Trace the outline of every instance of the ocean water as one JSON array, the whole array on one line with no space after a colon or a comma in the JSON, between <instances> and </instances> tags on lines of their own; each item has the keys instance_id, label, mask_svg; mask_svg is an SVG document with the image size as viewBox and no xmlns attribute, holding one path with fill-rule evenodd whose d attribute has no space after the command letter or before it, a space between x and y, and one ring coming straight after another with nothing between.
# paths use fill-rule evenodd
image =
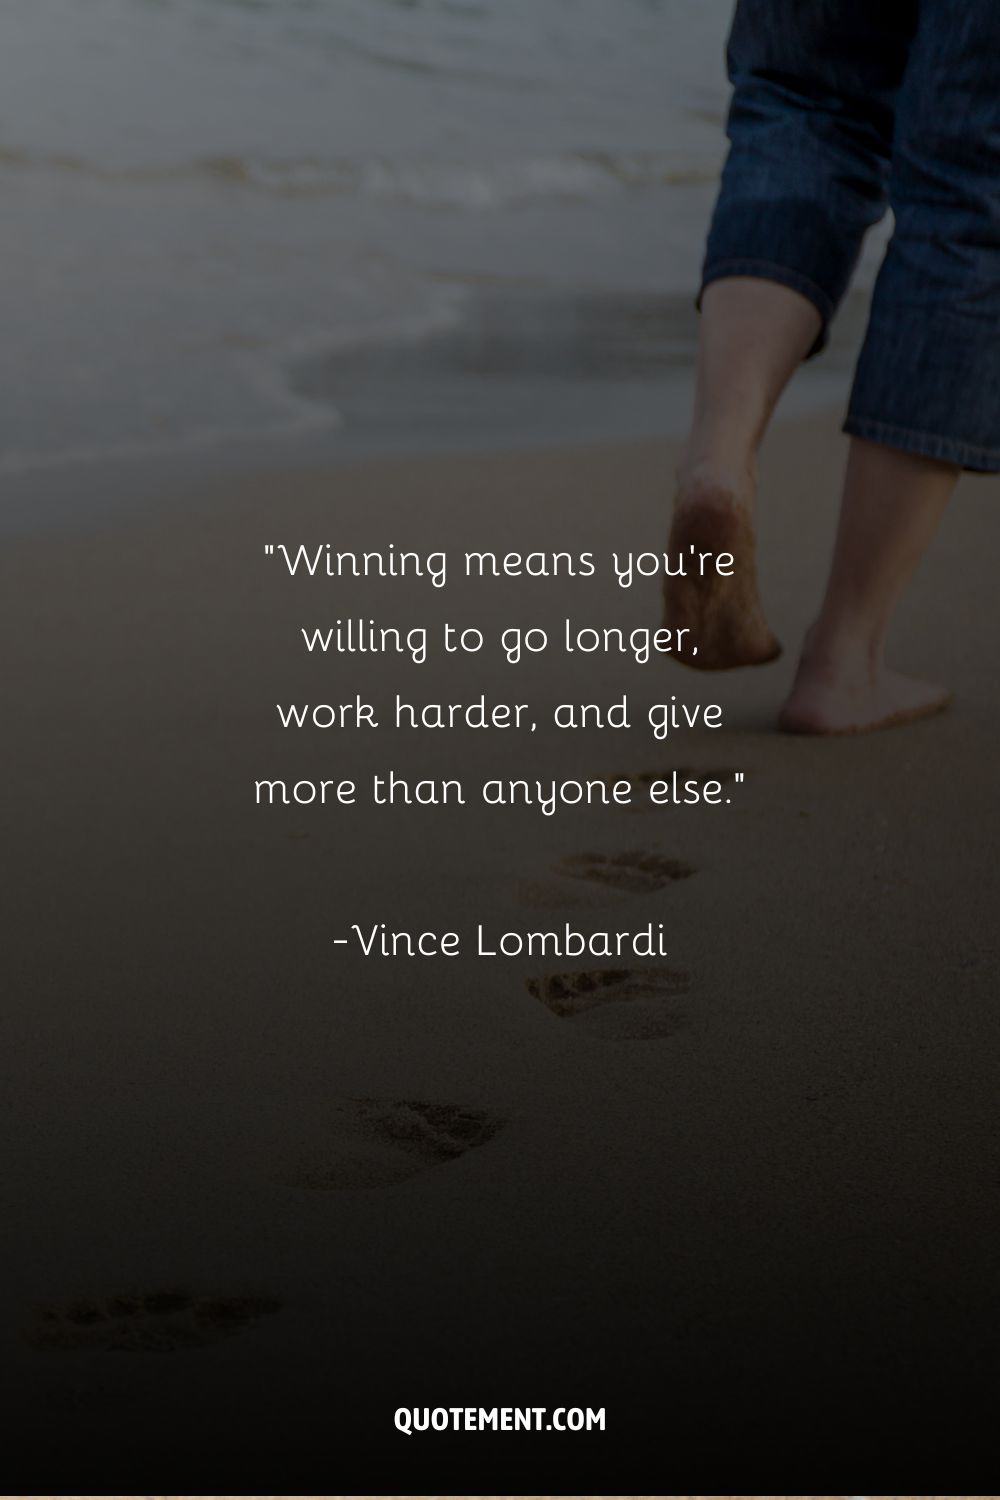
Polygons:
<instances>
[{"instance_id":1,"label":"ocean water","mask_svg":"<svg viewBox=\"0 0 1000 1500\"><path fill-rule=\"evenodd\" d=\"M174 449L261 437L374 449L653 428L673 373L689 368L693 337L692 290L724 145L726 0L5 0L0 10L0 176L5 204L0 465L11 471L89 456Z\"/></svg>"}]
</instances>

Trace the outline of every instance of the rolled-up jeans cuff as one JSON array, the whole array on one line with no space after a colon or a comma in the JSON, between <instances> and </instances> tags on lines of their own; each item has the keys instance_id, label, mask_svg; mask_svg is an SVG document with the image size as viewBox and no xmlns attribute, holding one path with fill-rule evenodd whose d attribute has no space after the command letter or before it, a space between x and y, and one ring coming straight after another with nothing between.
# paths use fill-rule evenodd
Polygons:
<instances>
[{"instance_id":1,"label":"rolled-up jeans cuff","mask_svg":"<svg viewBox=\"0 0 1000 1500\"><path fill-rule=\"evenodd\" d=\"M978 300L962 311L956 299L934 300L923 286L912 291L909 262L890 253L876 288L874 306L855 373L845 430L855 436L979 472L1000 472L1000 344L995 333L1000 301L1000 285L981 312Z\"/></svg>"},{"instance_id":2,"label":"rolled-up jeans cuff","mask_svg":"<svg viewBox=\"0 0 1000 1500\"><path fill-rule=\"evenodd\" d=\"M995 474L1000 471L1000 448L991 448L966 442L943 434L898 426L855 414L849 414L842 428L846 434L908 453L930 458L959 467L970 472Z\"/></svg>"},{"instance_id":3,"label":"rolled-up jeans cuff","mask_svg":"<svg viewBox=\"0 0 1000 1500\"><path fill-rule=\"evenodd\" d=\"M775 195L771 181L763 180L750 191L735 187L743 169L741 156L734 150L723 176L722 187L709 233L702 275L702 290L713 281L732 276L752 276L788 286L811 301L821 316L821 329L809 356L817 354L827 342L829 324L846 290L859 252L867 220L839 211L836 198L828 204L808 197Z\"/></svg>"},{"instance_id":4,"label":"rolled-up jeans cuff","mask_svg":"<svg viewBox=\"0 0 1000 1500\"><path fill-rule=\"evenodd\" d=\"M725 260L706 262L703 269L701 285L696 301L696 307L700 312L704 291L713 282L734 277L747 277L765 280L786 286L804 296L818 309L822 322L817 338L806 357L811 359L822 351L828 341L830 321L835 309L829 298L820 286L795 269L770 260L749 258L734 258Z\"/></svg>"}]
</instances>

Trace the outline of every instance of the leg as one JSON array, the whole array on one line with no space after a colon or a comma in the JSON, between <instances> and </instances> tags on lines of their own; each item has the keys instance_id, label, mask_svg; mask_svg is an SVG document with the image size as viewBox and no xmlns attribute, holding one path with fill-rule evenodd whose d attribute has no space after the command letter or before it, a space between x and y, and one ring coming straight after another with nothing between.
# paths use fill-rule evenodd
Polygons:
<instances>
[{"instance_id":1,"label":"leg","mask_svg":"<svg viewBox=\"0 0 1000 1500\"><path fill-rule=\"evenodd\" d=\"M801 733L849 733L887 727L940 711L951 698L945 689L887 670L883 660L884 641L892 613L933 534L961 471L955 466L856 439L852 441L835 553L823 605L806 642L793 689L779 719L783 730Z\"/></svg>"},{"instance_id":2,"label":"leg","mask_svg":"<svg viewBox=\"0 0 1000 1500\"><path fill-rule=\"evenodd\" d=\"M808 637L796 684L781 718L785 728L810 732L879 728L944 706L947 694L889 673L881 663L888 620L951 494L960 467L1000 472L1000 201L1000 8L991 0L921 0L920 22L899 96L890 191L897 226L878 280L845 427L854 437L832 574L819 619Z\"/></svg>"},{"instance_id":3,"label":"leg","mask_svg":"<svg viewBox=\"0 0 1000 1500\"><path fill-rule=\"evenodd\" d=\"M993 0L920 0L920 22L898 100L890 189L896 228L879 275L845 428L853 435L976 470L1000 472L1000 238L1000 6Z\"/></svg>"},{"instance_id":4,"label":"leg","mask_svg":"<svg viewBox=\"0 0 1000 1500\"><path fill-rule=\"evenodd\" d=\"M780 650L762 615L756 588L752 515L758 448L780 394L798 365L824 342L826 326L849 281L865 231L883 213L893 103L912 29L913 0L895 0L881 11L862 0L844 0L808 7L799 0L740 0L730 41L729 64L735 92L728 126L732 145L708 242L703 278L702 317L694 420L681 462L671 551L693 543L737 556L737 576L728 586L716 580L709 590L683 580L672 581L666 592L667 624L689 627L700 648L687 664L712 669L768 661Z\"/></svg>"},{"instance_id":5,"label":"leg","mask_svg":"<svg viewBox=\"0 0 1000 1500\"><path fill-rule=\"evenodd\" d=\"M821 318L812 301L779 283L741 277L716 280L704 291L692 430L680 460L674 518L668 546L671 553L686 554L688 549L733 553L736 563L735 576L729 580L670 579L665 590L665 621L673 630L687 629L698 653L680 659L704 670L765 663L780 654L780 647L764 618L757 590L753 510L756 488L756 454L783 387L820 336Z\"/></svg>"},{"instance_id":6,"label":"leg","mask_svg":"<svg viewBox=\"0 0 1000 1500\"><path fill-rule=\"evenodd\" d=\"M681 458L678 475L683 495L697 487L702 478L728 486L740 502L751 508L756 478L756 454L777 402L790 378L820 337L822 322L816 306L803 295L778 283L747 277L734 277L714 281L703 294L694 409L691 431Z\"/></svg>"}]
</instances>

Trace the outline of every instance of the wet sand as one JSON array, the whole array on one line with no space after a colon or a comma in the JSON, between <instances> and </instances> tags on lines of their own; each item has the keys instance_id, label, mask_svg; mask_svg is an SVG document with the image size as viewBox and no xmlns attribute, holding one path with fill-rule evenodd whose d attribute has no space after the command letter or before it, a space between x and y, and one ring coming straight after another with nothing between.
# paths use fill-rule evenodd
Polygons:
<instances>
[{"instance_id":1,"label":"wet sand","mask_svg":"<svg viewBox=\"0 0 1000 1500\"><path fill-rule=\"evenodd\" d=\"M578 1440L598 1490L668 1451L680 1471L697 1459L720 1483L776 1442L796 1477L823 1452L838 1476L889 1447L931 1479L984 1431L996 1375L997 874L992 754L1000 727L995 569L1000 533L995 481L965 484L899 624L897 663L956 686L952 712L908 731L836 743L777 737L772 727L826 563L844 446L831 419L779 428L764 463L761 583L775 629L791 650L774 667L724 679L588 659L418 669L366 658L319 663L296 644L298 626L366 612L400 622L554 623L570 612L638 627L655 615L657 593L481 585L344 592L281 578L262 550L280 540L512 549L662 547L671 453L661 444L372 463L356 470L215 480L158 503L156 475L129 511L22 529L2 547L6 723L4 1075L15 1140L7 1181L3 1395L16 1447L40 1457L39 1477L133 1475L165 1432L177 1475L225 1474L224 1451L299 1489L315 1450L432 1488L454 1474L490 1473L516 1492L513 1458L493 1438L398 1440L390 1422L396 1405L606 1405L608 1435ZM726 727L656 744L643 732L376 736L314 732L291 743L275 722L274 702L318 693L334 702L357 693L608 701L628 688L641 705L670 693L726 705ZM254 808L255 777L365 777L374 765L465 778L525 774L643 778L673 769L745 779L726 808L608 808L543 817L531 810ZM510 960L370 960L333 942L352 922L471 928L481 918L500 928L665 924L670 955L654 966ZM558 1488L573 1452L539 1446L531 1470Z\"/></svg>"}]
</instances>

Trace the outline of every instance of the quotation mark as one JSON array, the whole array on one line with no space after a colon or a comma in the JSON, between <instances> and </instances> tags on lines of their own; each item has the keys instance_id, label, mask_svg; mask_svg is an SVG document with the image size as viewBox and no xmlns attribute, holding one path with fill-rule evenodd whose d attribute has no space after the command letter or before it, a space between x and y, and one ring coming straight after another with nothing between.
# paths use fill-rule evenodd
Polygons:
<instances>
[{"instance_id":1,"label":"quotation mark","mask_svg":"<svg viewBox=\"0 0 1000 1500\"><path fill-rule=\"evenodd\" d=\"M274 544L265 544L264 549L266 555L273 555L275 550Z\"/></svg>"}]
</instances>

